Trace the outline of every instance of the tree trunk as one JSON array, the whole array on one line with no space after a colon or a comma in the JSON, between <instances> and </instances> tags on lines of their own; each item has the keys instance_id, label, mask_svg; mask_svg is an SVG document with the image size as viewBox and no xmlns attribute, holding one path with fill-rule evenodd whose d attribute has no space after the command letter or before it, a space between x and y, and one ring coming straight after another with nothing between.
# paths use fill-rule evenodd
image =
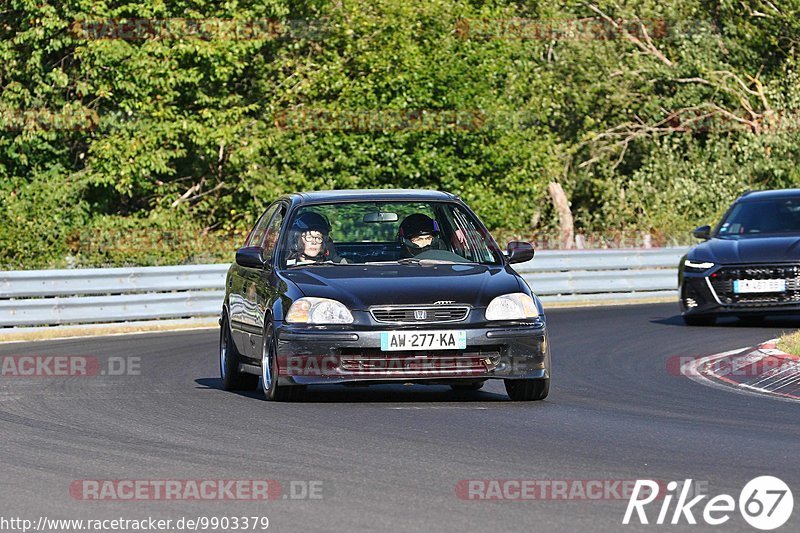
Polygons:
<instances>
[{"instance_id":1,"label":"tree trunk","mask_svg":"<svg viewBox=\"0 0 800 533\"><path fill-rule=\"evenodd\" d=\"M561 185L555 181L548 184L548 190L555 209L558 215L559 221L561 244L565 249L572 249L574 240L574 224L567 197Z\"/></svg>"}]
</instances>

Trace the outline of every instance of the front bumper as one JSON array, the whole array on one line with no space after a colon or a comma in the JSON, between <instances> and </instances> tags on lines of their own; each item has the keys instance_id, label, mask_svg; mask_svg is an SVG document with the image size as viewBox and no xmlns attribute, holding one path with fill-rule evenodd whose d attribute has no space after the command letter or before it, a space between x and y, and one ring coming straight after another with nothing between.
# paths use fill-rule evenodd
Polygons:
<instances>
[{"instance_id":1,"label":"front bumper","mask_svg":"<svg viewBox=\"0 0 800 533\"><path fill-rule=\"evenodd\" d=\"M402 329L414 332L414 328L352 329L336 329L325 327L301 327L285 324L276 324L277 338L278 379L280 384L321 384L355 382L415 382L438 383L472 381L491 379L548 379L550 375L550 349L544 321L527 324L486 327L453 328L451 324L421 328L427 331L460 329L467 332L466 350L433 350L381 351L381 331Z\"/></svg>"},{"instance_id":2,"label":"front bumper","mask_svg":"<svg viewBox=\"0 0 800 533\"><path fill-rule=\"evenodd\" d=\"M703 273L684 272L680 292L680 306L684 315L737 315L760 314L791 314L800 313L800 278L793 272L785 272L786 268L796 268L791 265L719 265ZM785 279L787 291L779 293L755 293L735 294L733 287L734 279Z\"/></svg>"}]
</instances>

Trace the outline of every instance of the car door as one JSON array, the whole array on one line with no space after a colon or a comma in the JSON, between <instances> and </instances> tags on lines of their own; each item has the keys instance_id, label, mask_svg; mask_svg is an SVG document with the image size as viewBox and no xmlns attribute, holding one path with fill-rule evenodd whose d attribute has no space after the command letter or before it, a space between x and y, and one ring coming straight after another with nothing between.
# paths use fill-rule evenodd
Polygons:
<instances>
[{"instance_id":1,"label":"car door","mask_svg":"<svg viewBox=\"0 0 800 533\"><path fill-rule=\"evenodd\" d=\"M278 279L275 274L274 259L277 252L277 244L288 207L286 204L280 203L277 208L263 234L258 236L259 240L254 239L249 246L258 246L262 248L265 264L265 268L243 268L243 294L245 313L243 320L244 326L248 339L244 354L254 359L260 359L261 353L262 334L264 326L264 318L269 302L273 301L277 291L276 285Z\"/></svg>"},{"instance_id":2,"label":"car door","mask_svg":"<svg viewBox=\"0 0 800 533\"><path fill-rule=\"evenodd\" d=\"M246 292L250 289L247 283L249 269L234 262L228 279L229 291L228 306L232 337L239 353L246 355L250 344L247 324L248 310L247 308L249 304L246 298ZM249 234L243 246L254 246L256 242L261 243L274 214L278 209L280 204L273 204L265 211L256 223Z\"/></svg>"}]
</instances>

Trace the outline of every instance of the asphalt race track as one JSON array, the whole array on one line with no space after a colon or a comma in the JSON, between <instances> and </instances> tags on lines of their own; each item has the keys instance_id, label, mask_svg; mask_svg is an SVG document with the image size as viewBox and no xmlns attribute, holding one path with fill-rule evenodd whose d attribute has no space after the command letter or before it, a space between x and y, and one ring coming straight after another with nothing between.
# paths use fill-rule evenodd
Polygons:
<instances>
[{"instance_id":1,"label":"asphalt race track","mask_svg":"<svg viewBox=\"0 0 800 533\"><path fill-rule=\"evenodd\" d=\"M591 480L702 480L711 495L730 494L736 499L745 483L758 475L776 475L800 495L800 405L706 387L667 371L669 357L707 355L758 343L800 325L800 319L769 320L754 328L731 321L713 328L685 327L677 316L677 305L653 305L551 310L548 314L553 352L554 381L550 396L545 402L511 403L500 382L490 382L479 392L454 392L443 386L324 387L312 390L303 404L266 403L259 393L228 393L219 389L216 330L118 336L0 345L0 355L70 355L96 357L104 368L108 357L139 362L140 370L131 375L83 377L3 377L0 395L0 516L30 518L171 518L209 516L268 516L271 530L284 531L588 531L653 530L653 526L621 526L627 500L511 501L478 501L459 498L455 489L460 480L480 479ZM273 501L84 501L69 492L71 486L84 480L279 480L283 493ZM753 531L735 510L725 526L657 526L658 531ZM795 496L795 512L782 531L800 531L800 503ZM312 482L321 498L303 498L304 483ZM290 483L300 499L288 498ZM647 515L655 521L659 503Z\"/></svg>"}]
</instances>

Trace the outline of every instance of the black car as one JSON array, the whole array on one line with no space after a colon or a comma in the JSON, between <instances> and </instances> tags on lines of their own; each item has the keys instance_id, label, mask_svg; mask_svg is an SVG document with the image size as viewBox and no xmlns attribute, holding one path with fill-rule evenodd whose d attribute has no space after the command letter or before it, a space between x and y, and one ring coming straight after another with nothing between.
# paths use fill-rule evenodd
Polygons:
<instances>
[{"instance_id":1,"label":"black car","mask_svg":"<svg viewBox=\"0 0 800 533\"><path fill-rule=\"evenodd\" d=\"M540 400L548 396L551 360L545 317L540 301L509 264L531 260L535 252L529 243L510 242L504 254L479 219L457 196L444 192L408 190L345 190L294 194L280 198L269 206L254 226L227 274L225 301L222 309L219 360L224 390L258 388L259 379L267 400L299 400L307 385L338 383L344 384L403 383L447 384L458 390L478 390L487 379L502 379L512 400Z\"/></svg>"},{"instance_id":2,"label":"black car","mask_svg":"<svg viewBox=\"0 0 800 533\"><path fill-rule=\"evenodd\" d=\"M718 316L733 315L745 320L761 320L765 315L800 311L800 189L748 192L739 197L728 210L713 231L710 226L702 226L693 231L694 236L705 241L692 249L682 258L679 269L680 304L685 322L691 325L713 325Z\"/></svg>"}]
</instances>

